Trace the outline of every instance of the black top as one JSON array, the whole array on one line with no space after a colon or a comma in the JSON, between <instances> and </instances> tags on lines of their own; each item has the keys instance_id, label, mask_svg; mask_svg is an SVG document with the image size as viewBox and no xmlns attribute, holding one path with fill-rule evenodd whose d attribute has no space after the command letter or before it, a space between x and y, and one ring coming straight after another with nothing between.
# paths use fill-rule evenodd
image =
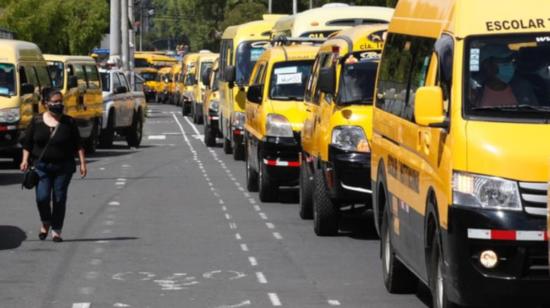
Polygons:
<instances>
[{"instance_id":1,"label":"black top","mask_svg":"<svg viewBox=\"0 0 550 308\"><path fill-rule=\"evenodd\" d=\"M58 128L45 153L42 159L43 162L59 162L74 161L75 154L82 146L80 135L75 121L71 116L64 115L60 118ZM23 148L31 153L32 160L35 160L39 158L50 138L53 129L44 123L42 115L34 117L30 125L26 128L25 138L22 143Z\"/></svg>"}]
</instances>

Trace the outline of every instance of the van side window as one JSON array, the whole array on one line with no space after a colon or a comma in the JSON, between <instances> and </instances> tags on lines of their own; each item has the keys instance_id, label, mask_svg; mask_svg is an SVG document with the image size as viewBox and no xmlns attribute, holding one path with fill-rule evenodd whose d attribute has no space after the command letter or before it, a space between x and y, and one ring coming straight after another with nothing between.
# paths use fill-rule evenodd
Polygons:
<instances>
[{"instance_id":1,"label":"van side window","mask_svg":"<svg viewBox=\"0 0 550 308\"><path fill-rule=\"evenodd\" d=\"M122 86L121 81L119 79L118 74L112 74L113 80L113 90L115 91L120 87Z\"/></svg>"},{"instance_id":2,"label":"van side window","mask_svg":"<svg viewBox=\"0 0 550 308\"><path fill-rule=\"evenodd\" d=\"M39 89L40 85L36 74L33 67L29 65L22 65L20 68L20 77L21 79L20 84L23 85L24 83L31 84L35 87L35 92L39 94Z\"/></svg>"},{"instance_id":3,"label":"van side window","mask_svg":"<svg viewBox=\"0 0 550 308\"><path fill-rule=\"evenodd\" d=\"M98 71L96 66L94 65L86 65L85 68L87 78L89 87L91 89L98 89L100 88L100 84Z\"/></svg>"},{"instance_id":4,"label":"van side window","mask_svg":"<svg viewBox=\"0 0 550 308\"><path fill-rule=\"evenodd\" d=\"M428 38L415 37L398 34L389 34L381 63L378 91L377 107L410 121L414 121L414 96L417 89L425 84L427 72L429 66L435 40Z\"/></svg>"},{"instance_id":5,"label":"van side window","mask_svg":"<svg viewBox=\"0 0 550 308\"><path fill-rule=\"evenodd\" d=\"M79 89L85 89L88 87L87 83L86 76L83 65L77 64L71 65L73 68L74 75L77 77L78 81L78 85Z\"/></svg>"},{"instance_id":6,"label":"van side window","mask_svg":"<svg viewBox=\"0 0 550 308\"><path fill-rule=\"evenodd\" d=\"M118 79L120 80L120 85L124 87L125 87L129 92L130 88L128 84L128 82L124 74L118 73L120 74L116 74L118 75Z\"/></svg>"},{"instance_id":7,"label":"van side window","mask_svg":"<svg viewBox=\"0 0 550 308\"><path fill-rule=\"evenodd\" d=\"M36 66L35 68L38 78L39 83L41 88L47 87L51 87L51 81L49 73L46 66Z\"/></svg>"},{"instance_id":8,"label":"van side window","mask_svg":"<svg viewBox=\"0 0 550 308\"><path fill-rule=\"evenodd\" d=\"M317 56L313 66L311 75L306 86L305 92L304 99L307 102L312 102L312 98L316 83L317 83L318 73L319 75L320 64L326 55L327 54L319 54Z\"/></svg>"},{"instance_id":9,"label":"van side window","mask_svg":"<svg viewBox=\"0 0 550 308\"><path fill-rule=\"evenodd\" d=\"M331 62L333 58L333 54L325 54L321 56L320 62L319 69L331 66L332 64ZM316 83L317 83L318 73L313 85L314 89L314 91L313 102L318 105L320 104L320 100L321 92L320 88L317 88Z\"/></svg>"},{"instance_id":10,"label":"van side window","mask_svg":"<svg viewBox=\"0 0 550 308\"><path fill-rule=\"evenodd\" d=\"M267 64L266 63L262 63L260 64L259 65L257 71L256 69L256 74L251 81L253 85L259 85L264 83L264 77L265 69Z\"/></svg>"}]
</instances>

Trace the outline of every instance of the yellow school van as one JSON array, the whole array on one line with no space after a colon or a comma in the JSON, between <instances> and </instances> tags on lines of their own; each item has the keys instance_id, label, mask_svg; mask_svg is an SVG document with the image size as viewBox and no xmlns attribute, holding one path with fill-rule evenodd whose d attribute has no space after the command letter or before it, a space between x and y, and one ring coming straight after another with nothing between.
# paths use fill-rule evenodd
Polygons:
<instances>
[{"instance_id":1,"label":"yellow school van","mask_svg":"<svg viewBox=\"0 0 550 308\"><path fill-rule=\"evenodd\" d=\"M40 111L40 93L43 88L52 87L48 72L46 63L40 50L35 44L22 41L0 39L0 156L13 158L14 164L18 166L21 159L21 148L20 141L24 136L24 132L34 115Z\"/></svg>"},{"instance_id":2,"label":"yellow school van","mask_svg":"<svg viewBox=\"0 0 550 308\"><path fill-rule=\"evenodd\" d=\"M247 189L252 192L259 191L259 197L262 202L277 201L279 186L293 186L298 184L300 165L299 155L301 150L300 135L307 112L303 102L305 87L310 76L314 60L319 46L297 45L283 46L268 48L257 61L251 76L247 95L245 129L246 169Z\"/></svg>"},{"instance_id":3,"label":"yellow school van","mask_svg":"<svg viewBox=\"0 0 550 308\"><path fill-rule=\"evenodd\" d=\"M193 91L197 76L195 76L196 70L197 61L200 53L189 53L184 56L182 61L183 65L183 72L182 70L183 78L183 91L181 99L182 103L182 113L184 116L190 114L192 106L194 92Z\"/></svg>"},{"instance_id":4,"label":"yellow school van","mask_svg":"<svg viewBox=\"0 0 550 308\"><path fill-rule=\"evenodd\" d=\"M143 88L145 96L147 102L153 101L155 99L156 95L156 90L158 81L157 80L158 70L155 68L147 67L149 68L144 68L140 70L139 74L144 80Z\"/></svg>"},{"instance_id":5,"label":"yellow school van","mask_svg":"<svg viewBox=\"0 0 550 308\"><path fill-rule=\"evenodd\" d=\"M339 3L326 4L321 7L312 9L279 19L272 29L272 36L276 37L280 36L291 37L320 38L326 38L331 34L340 30L360 25L373 24L388 24L393 14L394 10L390 8L373 6L355 6Z\"/></svg>"},{"instance_id":6,"label":"yellow school van","mask_svg":"<svg viewBox=\"0 0 550 308\"><path fill-rule=\"evenodd\" d=\"M45 53L44 57L48 64L48 68L53 87L61 91L64 97L65 113L75 119L79 129L81 138L84 140L84 146L87 152L94 152L99 142L99 137L103 115L103 100L100 76L95 61L92 57L84 56L53 55Z\"/></svg>"},{"instance_id":7,"label":"yellow school van","mask_svg":"<svg viewBox=\"0 0 550 308\"><path fill-rule=\"evenodd\" d=\"M550 277L548 273L546 225L546 200L550 150L550 73L550 3L536 0L510 1L484 0L401 0L390 24L377 79L374 113L371 172L375 222L381 236L382 268L385 285L390 292L412 291L417 279L429 286L433 296L433 307L451 307L455 303L467 306L489 305L493 307L516 301L522 306L550 302Z\"/></svg>"},{"instance_id":8,"label":"yellow school van","mask_svg":"<svg viewBox=\"0 0 550 308\"><path fill-rule=\"evenodd\" d=\"M223 148L226 154L232 154L235 160L244 160L244 142L243 133L245 116L244 112L246 99L246 87L252 70L256 61L268 45L273 25L283 15L264 15L262 20L255 21L235 26L228 27L223 33L220 50L220 87L221 131L224 139Z\"/></svg>"},{"instance_id":9,"label":"yellow school van","mask_svg":"<svg viewBox=\"0 0 550 308\"><path fill-rule=\"evenodd\" d=\"M178 63L177 59L165 55L160 52L151 52L145 51L143 52L135 52L134 57L134 65L136 73L141 73L144 69L149 68L154 68L159 69L163 67L170 67Z\"/></svg>"},{"instance_id":10,"label":"yellow school van","mask_svg":"<svg viewBox=\"0 0 550 308\"><path fill-rule=\"evenodd\" d=\"M171 68L171 82L169 88L169 99L168 99L170 104L178 105L179 104L179 100L183 89L183 82L184 81L180 80L182 69L182 65L183 64L179 63L174 65Z\"/></svg>"},{"instance_id":11,"label":"yellow school van","mask_svg":"<svg viewBox=\"0 0 550 308\"><path fill-rule=\"evenodd\" d=\"M302 160L300 176L300 217L304 219L314 219L314 232L320 236L335 235L338 231L339 220L344 208L352 206L348 213L354 211L360 214L371 206L371 180L364 174L370 174L370 142L372 138L372 107L377 68L383 44L383 38L388 25L365 25L344 30L331 36L321 47L306 91L305 100L308 113L302 133Z\"/></svg>"},{"instance_id":12,"label":"yellow school van","mask_svg":"<svg viewBox=\"0 0 550 308\"><path fill-rule=\"evenodd\" d=\"M191 116L194 123L199 124L203 124L203 104L204 94L206 87L205 81L208 82L208 71L211 70L214 62L219 56L219 54L208 51L200 52L196 63L194 77L195 75L195 83L193 86L193 98L191 112Z\"/></svg>"},{"instance_id":13,"label":"yellow school van","mask_svg":"<svg viewBox=\"0 0 550 308\"><path fill-rule=\"evenodd\" d=\"M203 111L204 137L205 146L212 147L216 145L216 138L221 137L221 133L219 130L219 100L220 96L219 91L219 57L214 62L211 68L207 70L208 75L208 79L202 81L206 86L203 101Z\"/></svg>"},{"instance_id":14,"label":"yellow school van","mask_svg":"<svg viewBox=\"0 0 550 308\"><path fill-rule=\"evenodd\" d=\"M157 79L158 83L157 84L155 102L158 103L165 103L169 100L170 89L172 82L172 67L161 67L158 72Z\"/></svg>"}]
</instances>

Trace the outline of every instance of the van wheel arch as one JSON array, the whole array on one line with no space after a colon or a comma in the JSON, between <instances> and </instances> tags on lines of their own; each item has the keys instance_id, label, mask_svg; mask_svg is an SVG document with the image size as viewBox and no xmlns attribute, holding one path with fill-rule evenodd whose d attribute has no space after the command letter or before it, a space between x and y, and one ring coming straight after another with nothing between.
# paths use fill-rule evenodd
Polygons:
<instances>
[{"instance_id":1,"label":"van wheel arch","mask_svg":"<svg viewBox=\"0 0 550 308\"><path fill-rule=\"evenodd\" d=\"M374 217L378 232L379 231L382 221L384 211L387 200L384 198L388 198L387 193L387 185L385 180L386 176L384 160L380 159L378 166L376 185L376 187L373 193L373 207L376 207L377 212L375 217Z\"/></svg>"}]
</instances>

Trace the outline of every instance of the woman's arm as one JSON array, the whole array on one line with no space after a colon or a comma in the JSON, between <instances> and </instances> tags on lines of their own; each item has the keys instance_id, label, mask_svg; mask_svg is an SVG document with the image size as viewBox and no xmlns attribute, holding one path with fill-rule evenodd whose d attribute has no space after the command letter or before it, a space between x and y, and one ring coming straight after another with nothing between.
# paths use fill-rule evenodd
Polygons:
<instances>
[{"instance_id":1,"label":"woman's arm","mask_svg":"<svg viewBox=\"0 0 550 308\"><path fill-rule=\"evenodd\" d=\"M83 148L81 148L78 150L78 154L80 163L80 173L82 178L86 177L87 175L87 167L85 155L85 152Z\"/></svg>"},{"instance_id":2,"label":"woman's arm","mask_svg":"<svg viewBox=\"0 0 550 308\"><path fill-rule=\"evenodd\" d=\"M20 165L20 170L23 172L27 171L29 167L29 161L30 153L28 150L24 149L23 148L22 161Z\"/></svg>"}]
</instances>

